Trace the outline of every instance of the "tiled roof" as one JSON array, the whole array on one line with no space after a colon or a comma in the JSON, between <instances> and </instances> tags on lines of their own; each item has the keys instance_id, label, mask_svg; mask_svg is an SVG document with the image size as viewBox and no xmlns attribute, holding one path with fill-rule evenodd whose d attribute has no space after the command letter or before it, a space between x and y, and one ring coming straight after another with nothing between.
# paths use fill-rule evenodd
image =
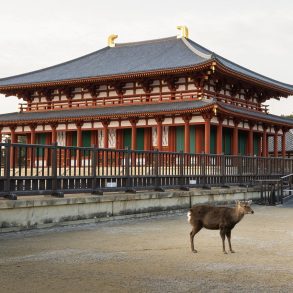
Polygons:
<instances>
[{"instance_id":1,"label":"tiled roof","mask_svg":"<svg viewBox=\"0 0 293 293\"><path fill-rule=\"evenodd\" d=\"M214 99L208 100L202 100L188 101L178 102L160 103L154 104L132 105L115 107L91 108L64 110L57 111L37 112L30 112L12 113L0 115L0 123L7 125L7 124L15 122L35 121L59 120L57 119L68 120L81 118L88 117L94 117L99 118L115 116L122 116L127 115L128 117L132 115L146 115L154 113L179 111L186 111L196 109L204 108L210 106L214 104Z\"/></svg>"},{"instance_id":2,"label":"tiled roof","mask_svg":"<svg viewBox=\"0 0 293 293\"><path fill-rule=\"evenodd\" d=\"M172 37L162 39L132 43L118 44L114 47L107 47L92 53L64 63L32 72L6 78L0 79L0 89L14 85L24 85L48 82L66 81L80 79L117 76L115 75L121 75L163 70L183 68L197 66L214 61L235 72L266 83L274 85L282 89L293 93L293 86L269 78L254 72L236 64L218 55L194 42L190 39Z\"/></svg>"},{"instance_id":3,"label":"tiled roof","mask_svg":"<svg viewBox=\"0 0 293 293\"><path fill-rule=\"evenodd\" d=\"M283 117L258 111L249 109L242 107L238 107L221 102L218 102L219 106L224 110L250 118L255 119L259 119L265 121L278 123L282 124L286 124L292 127L293 127L293 119Z\"/></svg>"}]
</instances>

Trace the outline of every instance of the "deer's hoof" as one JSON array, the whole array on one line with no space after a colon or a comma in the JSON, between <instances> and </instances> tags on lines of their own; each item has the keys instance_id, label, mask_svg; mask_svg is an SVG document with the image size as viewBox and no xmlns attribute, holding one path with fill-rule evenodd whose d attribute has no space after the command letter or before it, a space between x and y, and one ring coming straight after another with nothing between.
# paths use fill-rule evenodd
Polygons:
<instances>
[{"instance_id":1,"label":"deer's hoof","mask_svg":"<svg viewBox=\"0 0 293 293\"><path fill-rule=\"evenodd\" d=\"M233 250L231 250L231 253L235 253L235 251Z\"/></svg>"},{"instance_id":2,"label":"deer's hoof","mask_svg":"<svg viewBox=\"0 0 293 293\"><path fill-rule=\"evenodd\" d=\"M192 250L193 253L197 253L198 251L194 249L195 250Z\"/></svg>"},{"instance_id":3,"label":"deer's hoof","mask_svg":"<svg viewBox=\"0 0 293 293\"><path fill-rule=\"evenodd\" d=\"M223 251L224 254L229 254L225 251Z\"/></svg>"}]
</instances>

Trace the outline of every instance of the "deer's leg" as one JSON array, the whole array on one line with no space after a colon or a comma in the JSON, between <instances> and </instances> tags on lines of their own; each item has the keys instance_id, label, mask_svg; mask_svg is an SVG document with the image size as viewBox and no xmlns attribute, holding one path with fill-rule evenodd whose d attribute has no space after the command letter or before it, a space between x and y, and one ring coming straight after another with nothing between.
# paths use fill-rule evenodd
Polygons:
<instances>
[{"instance_id":1,"label":"deer's leg","mask_svg":"<svg viewBox=\"0 0 293 293\"><path fill-rule=\"evenodd\" d=\"M222 239L223 253L226 254L227 254L226 250L225 249L225 237L226 233L225 228L220 228L220 235Z\"/></svg>"},{"instance_id":2,"label":"deer's leg","mask_svg":"<svg viewBox=\"0 0 293 293\"><path fill-rule=\"evenodd\" d=\"M233 251L231 244L231 230L227 230L226 232L227 240L228 238L229 248L231 253L235 253L235 251Z\"/></svg>"},{"instance_id":3,"label":"deer's leg","mask_svg":"<svg viewBox=\"0 0 293 293\"><path fill-rule=\"evenodd\" d=\"M192 252L197 253L197 250L195 250L194 245L194 236L200 231L202 227L201 225L196 225L198 226L193 226L193 228L191 232L190 233L191 250Z\"/></svg>"}]
</instances>

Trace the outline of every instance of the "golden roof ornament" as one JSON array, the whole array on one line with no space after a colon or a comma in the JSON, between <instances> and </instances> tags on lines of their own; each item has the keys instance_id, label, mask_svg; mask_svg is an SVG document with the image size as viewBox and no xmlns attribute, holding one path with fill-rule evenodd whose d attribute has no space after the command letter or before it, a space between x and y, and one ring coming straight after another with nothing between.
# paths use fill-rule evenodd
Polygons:
<instances>
[{"instance_id":1,"label":"golden roof ornament","mask_svg":"<svg viewBox=\"0 0 293 293\"><path fill-rule=\"evenodd\" d=\"M180 35L177 36L177 38L188 38L189 36L189 34L187 26L177 26L177 29L180 30Z\"/></svg>"},{"instance_id":2,"label":"golden roof ornament","mask_svg":"<svg viewBox=\"0 0 293 293\"><path fill-rule=\"evenodd\" d=\"M118 35L114 34L110 34L112 35L109 35L108 40L108 46L111 47L115 47L115 42L114 41L117 37L118 39Z\"/></svg>"}]
</instances>

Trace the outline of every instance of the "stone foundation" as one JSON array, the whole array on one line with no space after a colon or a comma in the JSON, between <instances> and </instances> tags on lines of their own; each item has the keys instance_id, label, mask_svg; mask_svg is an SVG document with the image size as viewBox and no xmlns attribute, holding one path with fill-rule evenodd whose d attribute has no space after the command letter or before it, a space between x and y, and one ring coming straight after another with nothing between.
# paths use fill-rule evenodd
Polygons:
<instances>
[{"instance_id":1,"label":"stone foundation","mask_svg":"<svg viewBox=\"0 0 293 293\"><path fill-rule=\"evenodd\" d=\"M63 225L86 223L133 217L141 217L181 210L187 210L190 206L203 203L214 204L228 204L238 200L259 199L260 193L257 189L251 188L233 187L231 188L212 188L211 190L197 189L191 189L190 191L170 190L163 192L141 192L134 194L118 193L114 194L106 194L102 196L95 196L86 194L72 195L66 195L65 198L54 198L46 196L26 197L21 197L16 201L4 200L0 200L0 232L4 232L17 231L26 229L41 228Z\"/></svg>"}]
</instances>

